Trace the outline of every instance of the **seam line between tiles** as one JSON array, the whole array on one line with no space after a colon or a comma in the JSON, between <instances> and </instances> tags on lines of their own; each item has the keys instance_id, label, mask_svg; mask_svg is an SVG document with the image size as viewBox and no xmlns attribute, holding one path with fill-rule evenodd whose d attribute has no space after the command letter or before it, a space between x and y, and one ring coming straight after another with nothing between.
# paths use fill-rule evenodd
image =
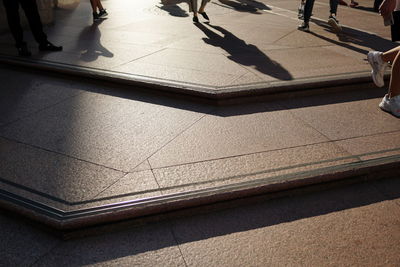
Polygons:
<instances>
[{"instance_id":1,"label":"seam line between tiles","mask_svg":"<svg viewBox=\"0 0 400 267\"><path fill-rule=\"evenodd\" d=\"M11 125L20 121L31 117L43 111L47 110L65 102L66 102L80 95L85 93L85 92L79 89L76 90L82 91L76 94L59 101L50 105L37 110L24 116L18 118L10 122L8 122L2 125L0 125L0 136L3 137L1 134L1 129L3 129Z\"/></svg>"},{"instance_id":2,"label":"seam line between tiles","mask_svg":"<svg viewBox=\"0 0 400 267\"><path fill-rule=\"evenodd\" d=\"M168 222L168 226L170 230L175 242L178 249L184 262L185 266L185 267L189 267L188 266L187 262L180 247L180 245L178 241L174 230L173 231L173 227L170 222L169 224Z\"/></svg>"},{"instance_id":3,"label":"seam line between tiles","mask_svg":"<svg viewBox=\"0 0 400 267\"><path fill-rule=\"evenodd\" d=\"M172 138L163 145L158 149L151 154L146 158L149 159L157 153L163 149L168 145L171 143L184 133L186 132L208 115L209 114L203 114L202 116L191 124L185 129L183 130L174 137ZM153 169L152 165L150 163L150 159L149 162L151 169ZM210 112L213 110L215 110L215 108L213 108L208 112Z\"/></svg>"},{"instance_id":4,"label":"seam line between tiles","mask_svg":"<svg viewBox=\"0 0 400 267\"><path fill-rule=\"evenodd\" d=\"M191 164L205 163L215 161L230 159L241 157L254 155L272 152L282 151L284 150L300 148L305 148L310 146L334 143L338 141L358 138L360 137L353 137L355 138L344 139L332 140L324 141L313 143L296 146L281 148L280 148L269 150L260 151L251 153L241 154L230 156L223 157L204 160L194 161L185 163L175 164L157 167L150 167L153 169L161 169L175 167L183 166ZM346 150L340 147L339 147L342 151L347 152L349 156L361 156L359 155L354 155L350 153ZM373 152L369 153L367 154L376 154ZM362 136L365 137L370 137L368 136ZM399 148L396 149L400 149L400 146ZM364 156L364 154L361 155ZM396 132L398 131L393 131Z\"/></svg>"},{"instance_id":5,"label":"seam line between tiles","mask_svg":"<svg viewBox=\"0 0 400 267\"><path fill-rule=\"evenodd\" d=\"M126 174L129 173L122 170L116 169L112 167L107 166L93 162L73 156L56 151L53 151L49 149L41 147L31 144L26 143L16 140L6 137L0 135L0 139L1 138L8 140L8 141L23 145L36 149L47 152L56 154L67 158L76 160L82 162L97 166L111 170Z\"/></svg>"},{"instance_id":6,"label":"seam line between tiles","mask_svg":"<svg viewBox=\"0 0 400 267\"><path fill-rule=\"evenodd\" d=\"M139 57L131 60L127 62L119 64L115 66L113 66L113 69L129 64L133 62L147 57L155 54L162 51L167 49L168 48L163 48L159 50L153 52Z\"/></svg>"}]
</instances>

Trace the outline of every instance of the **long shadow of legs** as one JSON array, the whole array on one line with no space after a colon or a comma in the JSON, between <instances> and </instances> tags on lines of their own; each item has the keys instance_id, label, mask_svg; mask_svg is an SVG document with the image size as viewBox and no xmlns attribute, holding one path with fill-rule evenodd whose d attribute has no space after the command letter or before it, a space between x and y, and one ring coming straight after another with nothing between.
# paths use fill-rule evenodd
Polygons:
<instances>
[{"instance_id":1,"label":"long shadow of legs","mask_svg":"<svg viewBox=\"0 0 400 267\"><path fill-rule=\"evenodd\" d=\"M232 34L232 33L221 27L207 24L212 28L223 34L223 37L208 28L202 24L196 24L197 27L205 33L208 38L203 39L205 43L221 48L230 54L228 58L241 65L248 66L253 66L260 72L281 80L292 80L293 78L291 74L277 62L272 60L254 45L248 44L243 40Z\"/></svg>"},{"instance_id":2,"label":"long shadow of legs","mask_svg":"<svg viewBox=\"0 0 400 267\"><path fill-rule=\"evenodd\" d=\"M99 56L102 56L111 58L115 55L102 45L100 40L101 36L101 33L97 25L101 24L102 20L95 22L91 25L84 28L81 32L78 39L78 47L82 53L80 59L86 62L91 62L97 60Z\"/></svg>"},{"instance_id":3,"label":"long shadow of legs","mask_svg":"<svg viewBox=\"0 0 400 267\"><path fill-rule=\"evenodd\" d=\"M168 5L156 6L159 8L169 13L169 15L177 17L188 17L189 15L186 10L183 10L182 8L175 4L171 4L173 5Z\"/></svg>"},{"instance_id":4,"label":"long shadow of legs","mask_svg":"<svg viewBox=\"0 0 400 267\"><path fill-rule=\"evenodd\" d=\"M255 14L262 14L258 9L258 8L252 5L250 5L246 3L239 2L228 0L219 0L219 1L221 4L213 2L217 5L228 8L234 9L235 11L242 12L247 12Z\"/></svg>"},{"instance_id":5,"label":"long shadow of legs","mask_svg":"<svg viewBox=\"0 0 400 267\"><path fill-rule=\"evenodd\" d=\"M342 33L337 34L339 40L334 40L328 37L318 34L314 32L309 32L313 35L319 38L339 46L341 46L359 53L363 54L367 54L371 50L386 51L395 47L398 45L390 41L379 36L351 28L343 27ZM322 27L327 31L331 31L330 26L325 23L318 20L312 20L313 22ZM364 49L356 46L365 47L369 49Z\"/></svg>"}]
</instances>

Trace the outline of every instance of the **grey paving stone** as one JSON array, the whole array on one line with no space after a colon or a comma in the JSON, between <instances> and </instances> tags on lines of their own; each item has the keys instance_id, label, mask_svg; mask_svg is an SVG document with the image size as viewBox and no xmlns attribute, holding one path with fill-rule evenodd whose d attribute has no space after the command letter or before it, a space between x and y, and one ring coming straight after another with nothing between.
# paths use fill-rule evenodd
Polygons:
<instances>
[{"instance_id":1,"label":"grey paving stone","mask_svg":"<svg viewBox=\"0 0 400 267\"><path fill-rule=\"evenodd\" d=\"M281 107L273 103L260 103L256 104L220 108L211 115L208 115L192 127L151 157L149 161L152 167L156 168L180 164L221 158L292 147L322 142L327 141L327 139L319 133L291 115L288 111L280 110Z\"/></svg>"},{"instance_id":2,"label":"grey paving stone","mask_svg":"<svg viewBox=\"0 0 400 267\"><path fill-rule=\"evenodd\" d=\"M377 90L365 90L362 94L351 92L347 94L331 94L299 99L295 101L289 101L284 105L289 108L293 114L332 140L338 140L371 135L396 131L400 130L400 123L395 117L380 110L378 105L384 95L383 90L375 89ZM380 97L375 97L380 94Z\"/></svg>"},{"instance_id":3,"label":"grey paving stone","mask_svg":"<svg viewBox=\"0 0 400 267\"><path fill-rule=\"evenodd\" d=\"M153 225L120 232L115 232L87 238L67 241L56 248L52 250L51 254L47 255L39 260L34 266L52 266L56 265L65 266L130 266L186 266L174 239L170 229L164 225Z\"/></svg>"},{"instance_id":4,"label":"grey paving stone","mask_svg":"<svg viewBox=\"0 0 400 267\"><path fill-rule=\"evenodd\" d=\"M287 176L296 177L297 173L317 171L319 169L343 165L358 161L356 157L350 157L346 151L331 143L321 143L323 144L310 145L293 148L278 150L233 157L219 159L156 169L152 170L164 194L172 193L187 192L194 190L217 187L260 180L271 183L277 181L279 176L279 181L288 180Z\"/></svg>"},{"instance_id":5,"label":"grey paving stone","mask_svg":"<svg viewBox=\"0 0 400 267\"><path fill-rule=\"evenodd\" d=\"M400 260L398 247L400 243L399 219L400 211L399 206L392 201L385 198L370 186L355 186L345 189L325 192L271 201L255 205L242 207L231 210L220 211L178 220L173 223L173 229L183 255L188 265L193 266L202 266L211 262L216 266L241 266L245 265L258 266L311 266L322 265L326 266L367 265L371 266L382 265L395 265Z\"/></svg>"},{"instance_id":6,"label":"grey paving stone","mask_svg":"<svg viewBox=\"0 0 400 267\"><path fill-rule=\"evenodd\" d=\"M387 133L369 136L356 138L347 139L335 142L339 146L350 152L353 155L357 155L363 160L375 159L393 155L400 155L400 141L398 137L400 136L400 132L396 131L398 132Z\"/></svg>"},{"instance_id":7,"label":"grey paving stone","mask_svg":"<svg viewBox=\"0 0 400 267\"><path fill-rule=\"evenodd\" d=\"M30 115L36 112L54 105L57 103L79 94L81 91L75 87L74 82L61 82L56 79L53 79L49 77L40 76L33 74L20 74L18 70L9 69L5 69L0 72L0 78L2 82L2 88L0 91L0 127L5 124Z\"/></svg>"},{"instance_id":8,"label":"grey paving stone","mask_svg":"<svg viewBox=\"0 0 400 267\"><path fill-rule=\"evenodd\" d=\"M0 239L2 240L0 243L0 266L30 266L40 258L45 255L61 242L60 240L31 226L24 223L17 219L11 217L4 213L0 213Z\"/></svg>"},{"instance_id":9,"label":"grey paving stone","mask_svg":"<svg viewBox=\"0 0 400 267\"><path fill-rule=\"evenodd\" d=\"M67 155L104 166L128 172L133 170L147 158L189 127L204 115L200 112L210 110L209 106L153 97L136 100L105 95L94 93L86 92L54 107L35 114L27 119L16 122L0 130L0 135L18 141ZM142 101L160 102L162 104L154 104Z\"/></svg>"},{"instance_id":10,"label":"grey paving stone","mask_svg":"<svg viewBox=\"0 0 400 267\"><path fill-rule=\"evenodd\" d=\"M19 143L0 138L0 185L12 183L17 190L26 191L31 191L37 194L58 202L74 202L78 201L89 200L112 184L124 176L124 173L97 165L58 154Z\"/></svg>"}]
</instances>

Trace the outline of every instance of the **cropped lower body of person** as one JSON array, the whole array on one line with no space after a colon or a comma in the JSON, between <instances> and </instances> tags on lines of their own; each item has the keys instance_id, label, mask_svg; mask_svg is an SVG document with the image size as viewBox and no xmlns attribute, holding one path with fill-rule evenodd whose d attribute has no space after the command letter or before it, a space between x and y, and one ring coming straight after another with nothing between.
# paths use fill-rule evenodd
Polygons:
<instances>
[{"instance_id":1,"label":"cropped lower body of person","mask_svg":"<svg viewBox=\"0 0 400 267\"><path fill-rule=\"evenodd\" d=\"M299 10L299 18L303 18L303 23L297 28L300 30L308 32L309 30L309 22L312 15L312 12L315 0L306 0L304 4L304 9L300 17L300 7ZM339 4L339 0L330 0L330 14L327 22L332 28L335 32L338 32L342 30L342 29L336 17L338 4Z\"/></svg>"},{"instance_id":2,"label":"cropped lower body of person","mask_svg":"<svg viewBox=\"0 0 400 267\"><path fill-rule=\"evenodd\" d=\"M384 73L390 62L392 67L390 79L388 92L383 98L379 105L381 109L392 114L397 117L400 117L400 46L395 48L387 51L386 52L372 51L368 53L367 58L372 68L372 72L371 72L374 83L379 87L384 87Z\"/></svg>"},{"instance_id":3,"label":"cropped lower body of person","mask_svg":"<svg viewBox=\"0 0 400 267\"><path fill-rule=\"evenodd\" d=\"M7 21L11 32L14 38L16 47L20 56L30 56L31 54L23 37L23 30L21 25L19 11L20 5L24 11L33 35L36 41L39 45L39 50L44 51L61 51L62 47L53 45L48 41L47 36L43 31L43 27L37 7L36 0L3 0L4 5L7 17Z\"/></svg>"},{"instance_id":4,"label":"cropped lower body of person","mask_svg":"<svg viewBox=\"0 0 400 267\"><path fill-rule=\"evenodd\" d=\"M93 19L95 21L103 18L107 16L108 14L107 12L102 5L101 1L99 0L90 0L91 5L92 9Z\"/></svg>"},{"instance_id":5,"label":"cropped lower body of person","mask_svg":"<svg viewBox=\"0 0 400 267\"><path fill-rule=\"evenodd\" d=\"M202 15L204 19L209 20L209 18L206 12L205 13L205 8L208 2L210 2L210 0L201 0L201 4L199 9L198 6L197 0L189 0L189 11L192 12L193 12L193 22L197 23L199 22L198 15L199 14L201 14Z\"/></svg>"}]
</instances>

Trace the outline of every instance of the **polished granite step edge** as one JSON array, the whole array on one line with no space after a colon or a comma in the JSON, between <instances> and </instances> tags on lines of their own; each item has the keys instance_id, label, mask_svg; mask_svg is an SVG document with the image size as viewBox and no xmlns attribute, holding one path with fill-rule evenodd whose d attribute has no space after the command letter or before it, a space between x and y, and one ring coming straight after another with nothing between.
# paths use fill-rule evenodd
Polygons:
<instances>
[{"instance_id":1,"label":"polished granite step edge","mask_svg":"<svg viewBox=\"0 0 400 267\"><path fill-rule=\"evenodd\" d=\"M0 189L0 207L24 216L55 229L64 231L75 230L97 225L118 222L129 219L142 218L146 216L161 214L168 212L242 198L266 194L273 194L289 190L315 185L326 185L345 180L358 180L400 177L400 154L387 157L352 163L310 171L296 173L274 178L267 178L258 180L181 193L172 194L132 201L128 201L69 212L65 212L5 191Z\"/></svg>"},{"instance_id":2,"label":"polished granite step edge","mask_svg":"<svg viewBox=\"0 0 400 267\"><path fill-rule=\"evenodd\" d=\"M214 101L224 101L249 97L271 96L284 95L299 95L318 93L325 89L332 90L345 90L354 87L365 89L370 87L374 87L370 73L366 71L333 75L324 75L315 77L301 78L290 81L282 81L260 82L235 86L222 86L218 87L177 81L161 79L137 75L94 68L65 64L42 60L25 58L0 54L0 63L46 71L79 77L89 78L98 81L103 81L121 84L131 86L187 96L202 98ZM384 78L389 79L389 72Z\"/></svg>"}]
</instances>

